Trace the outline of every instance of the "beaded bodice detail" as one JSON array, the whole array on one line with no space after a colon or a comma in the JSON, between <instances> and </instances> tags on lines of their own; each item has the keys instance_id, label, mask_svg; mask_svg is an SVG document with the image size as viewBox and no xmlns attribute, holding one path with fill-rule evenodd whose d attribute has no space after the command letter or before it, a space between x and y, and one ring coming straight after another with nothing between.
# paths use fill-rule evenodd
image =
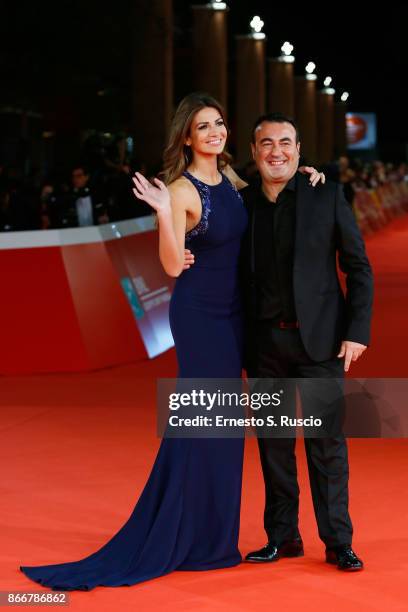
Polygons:
<instances>
[{"instance_id":1,"label":"beaded bodice detail","mask_svg":"<svg viewBox=\"0 0 408 612\"><path fill-rule=\"evenodd\" d=\"M200 221L196 226L186 233L186 241L189 241L195 237L206 233L209 226L209 219L212 209L211 188L216 188L223 184L228 185L230 189L234 192L240 201L242 202L242 198L235 186L229 180L223 173L222 176L222 180L219 184L212 186L207 185L195 177L187 171L182 174L191 181L198 191L202 205L202 212Z\"/></svg>"}]
</instances>

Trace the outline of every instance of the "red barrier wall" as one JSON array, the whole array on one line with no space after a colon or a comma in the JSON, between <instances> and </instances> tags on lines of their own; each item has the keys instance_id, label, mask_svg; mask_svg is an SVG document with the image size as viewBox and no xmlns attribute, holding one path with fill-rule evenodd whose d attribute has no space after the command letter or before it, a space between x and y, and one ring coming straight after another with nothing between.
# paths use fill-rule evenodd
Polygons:
<instances>
[{"instance_id":1,"label":"red barrier wall","mask_svg":"<svg viewBox=\"0 0 408 612\"><path fill-rule=\"evenodd\" d=\"M2 324L0 359L0 374L90 370L139 360L166 350L172 343L167 320L168 301L171 291L171 280L162 271L157 255L157 233L152 230L152 218L146 218L99 227L31 232L18 232L0 235L0 267L2 271L2 297L0 301L0 320ZM125 277L134 294L134 298L139 304L136 317L121 283ZM161 302L147 310L148 296L153 293L162 296ZM142 283L144 291L139 290Z\"/></svg>"}]
</instances>

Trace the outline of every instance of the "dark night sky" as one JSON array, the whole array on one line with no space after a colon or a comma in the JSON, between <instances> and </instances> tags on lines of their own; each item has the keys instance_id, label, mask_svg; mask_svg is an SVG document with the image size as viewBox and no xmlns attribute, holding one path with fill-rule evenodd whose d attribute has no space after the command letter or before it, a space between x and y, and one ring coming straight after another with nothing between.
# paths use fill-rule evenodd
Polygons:
<instances>
[{"instance_id":1,"label":"dark night sky","mask_svg":"<svg viewBox=\"0 0 408 612\"><path fill-rule=\"evenodd\" d=\"M406 3L388 3L373 9L372 2L306 4L229 0L230 9L228 17L230 44L230 66L234 64L234 35L248 32L249 18L258 13L265 22L265 31L268 37L267 55L278 56L283 41L288 40L295 45L296 73L303 73L305 63L311 58L316 64L319 77L333 76L336 89L350 91L350 110L378 112L379 136L387 151L392 143L401 144L408 141L406 77L408 53L408 9ZM53 95L75 95L85 124L95 116L96 90L107 87L112 93L112 107L120 118L122 113L126 114L126 102L130 76L129 63L132 25L129 19L130 7L136 0L124 0L115 3L110 0L60 0L56 2L3 2L0 29L0 105L13 104L43 110L42 106L53 103ZM180 82L183 77L183 61L188 62L191 37L191 1L174 0L175 24L176 95L183 95L189 84ZM231 70L229 91L233 92L233 70Z\"/></svg>"}]
</instances>

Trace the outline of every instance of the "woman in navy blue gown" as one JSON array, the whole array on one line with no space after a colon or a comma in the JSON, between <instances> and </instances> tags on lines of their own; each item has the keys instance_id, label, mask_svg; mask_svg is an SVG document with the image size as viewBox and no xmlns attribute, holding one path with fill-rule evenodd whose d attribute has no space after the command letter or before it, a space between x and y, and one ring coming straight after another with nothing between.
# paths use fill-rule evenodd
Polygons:
<instances>
[{"instance_id":1,"label":"woman in navy blue gown","mask_svg":"<svg viewBox=\"0 0 408 612\"><path fill-rule=\"evenodd\" d=\"M177 278L170 305L170 320L181 378L240 378L242 365L242 326L238 282L238 258L241 240L247 224L247 214L235 185L222 172L229 160L224 151L227 135L223 109L218 102L204 94L191 94L180 103L173 121L169 144L165 154L165 184L155 178L155 187L139 174L135 174L135 195L150 204L157 212L160 241L160 259L166 272ZM241 560L238 544L243 452L244 439L175 439L165 438L162 442L149 479L129 519L116 535L98 551L79 561L54 565L20 568L27 576L41 584L57 590L89 590L99 585L108 586L131 585L166 574L174 570L206 570L237 565ZM186 265L184 249L186 244L197 260L193 266Z\"/></svg>"},{"instance_id":2,"label":"woman in navy blue gown","mask_svg":"<svg viewBox=\"0 0 408 612\"><path fill-rule=\"evenodd\" d=\"M165 161L168 189L158 180L155 188L138 173L135 180L136 195L151 204L157 212L160 232L160 257L165 270L177 279L170 306L170 322L176 348L180 378L240 378L242 363L242 337L237 268L241 238L246 228L247 216L241 199L236 189L219 169L227 135L222 109L216 101L204 96L192 95L183 101L176 113ZM241 562L238 543L243 451L243 439L170 439L164 438L146 486L130 518L115 536L97 552L79 561L63 564L20 568L29 578L55 589L90 589L99 585L111 586L130 585L168 573L174 570L203 570L233 566ZM197 258L197 264L183 271L185 241Z\"/></svg>"}]
</instances>

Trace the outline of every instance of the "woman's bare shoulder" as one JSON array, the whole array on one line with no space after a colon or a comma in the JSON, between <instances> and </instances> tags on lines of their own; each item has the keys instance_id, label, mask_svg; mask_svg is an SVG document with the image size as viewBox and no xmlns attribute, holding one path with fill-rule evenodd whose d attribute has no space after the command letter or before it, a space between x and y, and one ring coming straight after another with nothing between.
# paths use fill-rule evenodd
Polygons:
<instances>
[{"instance_id":1,"label":"woman's bare shoulder","mask_svg":"<svg viewBox=\"0 0 408 612\"><path fill-rule=\"evenodd\" d=\"M175 180L167 186L170 193L171 198L172 202L177 206L183 207L187 209L190 208L195 199L199 200L199 196L197 191L193 184L186 177L182 176Z\"/></svg>"},{"instance_id":2,"label":"woman's bare shoulder","mask_svg":"<svg viewBox=\"0 0 408 612\"><path fill-rule=\"evenodd\" d=\"M232 184L239 190L242 189L247 186L247 183L240 178L238 174L234 171L232 167L228 164L223 168L222 169L223 174L227 177Z\"/></svg>"}]
</instances>

